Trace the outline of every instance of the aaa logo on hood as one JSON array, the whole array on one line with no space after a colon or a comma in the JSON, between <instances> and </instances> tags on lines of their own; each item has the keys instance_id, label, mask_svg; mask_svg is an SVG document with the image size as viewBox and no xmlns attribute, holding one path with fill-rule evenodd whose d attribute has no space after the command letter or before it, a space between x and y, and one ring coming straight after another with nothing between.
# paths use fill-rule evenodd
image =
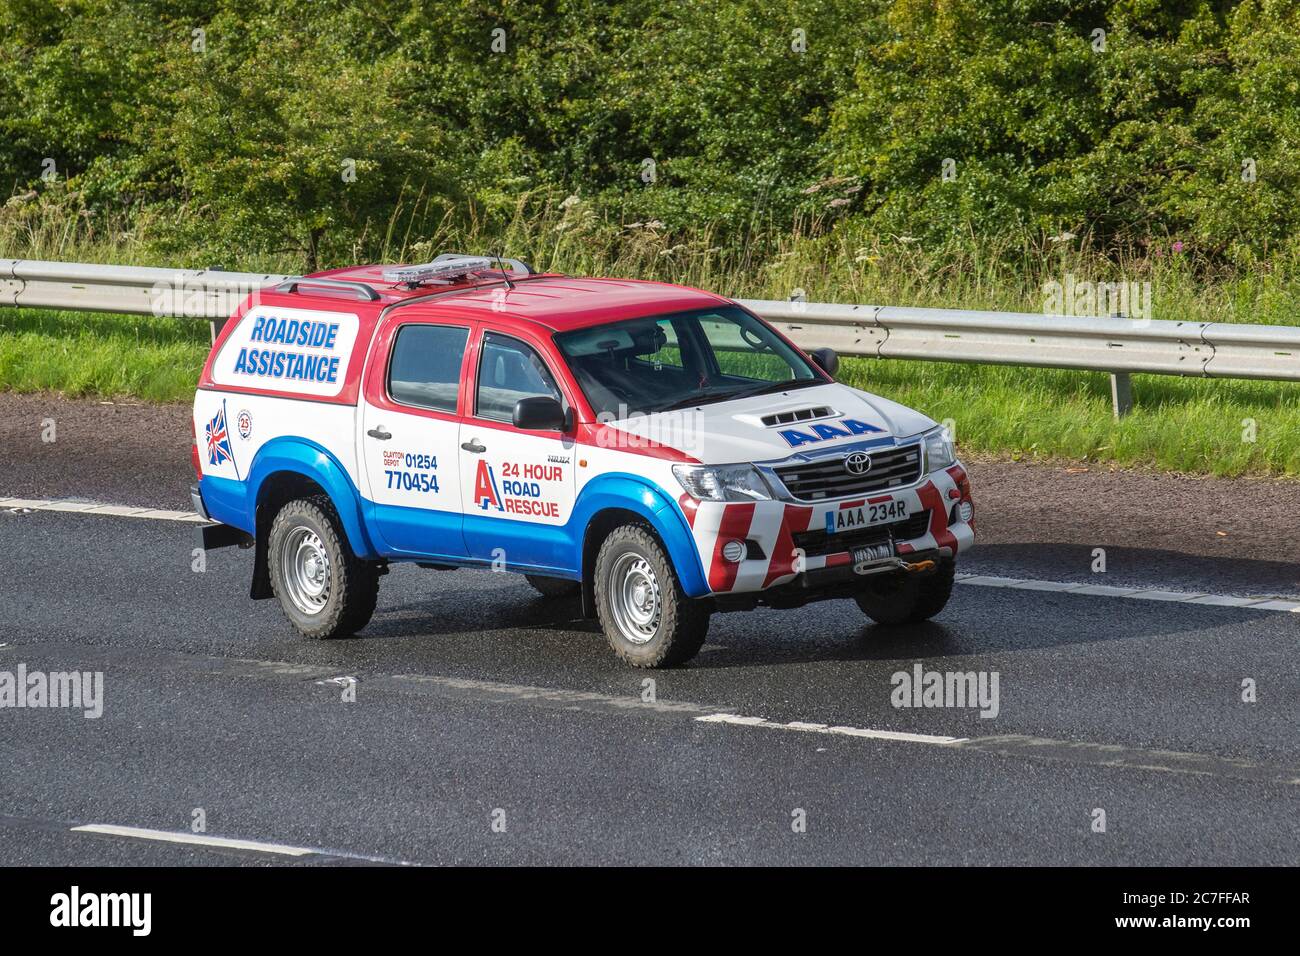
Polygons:
<instances>
[{"instance_id":1,"label":"aaa logo on hood","mask_svg":"<svg viewBox=\"0 0 1300 956\"><path fill-rule=\"evenodd\" d=\"M810 425L806 430L793 428L781 430L779 433L792 448L806 444L876 433L882 433L884 429L850 418L845 418L834 422L823 422Z\"/></svg>"}]
</instances>

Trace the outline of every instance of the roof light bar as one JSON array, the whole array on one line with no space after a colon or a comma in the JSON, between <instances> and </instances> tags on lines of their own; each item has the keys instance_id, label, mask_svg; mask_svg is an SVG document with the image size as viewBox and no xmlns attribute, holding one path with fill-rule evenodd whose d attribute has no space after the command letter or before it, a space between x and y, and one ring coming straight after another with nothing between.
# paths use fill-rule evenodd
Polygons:
<instances>
[{"instance_id":1,"label":"roof light bar","mask_svg":"<svg viewBox=\"0 0 1300 956\"><path fill-rule=\"evenodd\" d=\"M412 284L467 275L478 272L496 271L526 275L532 273L528 266L516 259L464 255L448 253L439 256L428 264L396 267L382 271L383 280L390 282Z\"/></svg>"}]
</instances>

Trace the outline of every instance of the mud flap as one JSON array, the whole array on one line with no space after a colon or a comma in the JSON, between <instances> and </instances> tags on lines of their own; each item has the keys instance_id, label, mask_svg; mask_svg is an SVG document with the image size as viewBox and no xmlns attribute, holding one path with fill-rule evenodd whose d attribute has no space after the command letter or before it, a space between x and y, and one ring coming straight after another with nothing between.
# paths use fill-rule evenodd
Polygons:
<instances>
[{"instance_id":1,"label":"mud flap","mask_svg":"<svg viewBox=\"0 0 1300 956\"><path fill-rule=\"evenodd\" d=\"M234 546L246 549L253 546L254 540L248 533L229 525L217 523L202 526L200 530L201 542L202 547L205 551Z\"/></svg>"},{"instance_id":2,"label":"mud flap","mask_svg":"<svg viewBox=\"0 0 1300 956\"><path fill-rule=\"evenodd\" d=\"M255 554L253 574L250 586L250 598L254 600L271 599L274 595L271 584L268 561L266 535L255 542Z\"/></svg>"}]
</instances>

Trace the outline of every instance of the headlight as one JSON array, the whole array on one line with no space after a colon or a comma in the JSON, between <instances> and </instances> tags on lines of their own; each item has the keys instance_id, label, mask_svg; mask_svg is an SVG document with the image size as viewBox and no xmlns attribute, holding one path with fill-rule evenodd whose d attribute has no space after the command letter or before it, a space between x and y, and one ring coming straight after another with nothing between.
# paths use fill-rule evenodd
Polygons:
<instances>
[{"instance_id":1,"label":"headlight","mask_svg":"<svg viewBox=\"0 0 1300 956\"><path fill-rule=\"evenodd\" d=\"M927 473L947 468L956 463L955 448L946 428L940 427L925 434L924 439L926 462L925 470Z\"/></svg>"},{"instance_id":2,"label":"headlight","mask_svg":"<svg viewBox=\"0 0 1300 956\"><path fill-rule=\"evenodd\" d=\"M765 481L753 465L743 464L715 466L677 464L673 466L673 472L685 490L696 499L714 501L748 501L770 499L771 493Z\"/></svg>"}]
</instances>

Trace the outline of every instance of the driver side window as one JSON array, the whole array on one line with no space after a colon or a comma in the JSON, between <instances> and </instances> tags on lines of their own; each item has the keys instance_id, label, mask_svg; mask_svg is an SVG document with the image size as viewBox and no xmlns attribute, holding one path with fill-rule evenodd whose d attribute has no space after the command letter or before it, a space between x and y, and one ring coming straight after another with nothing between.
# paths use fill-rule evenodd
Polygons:
<instances>
[{"instance_id":1,"label":"driver side window","mask_svg":"<svg viewBox=\"0 0 1300 956\"><path fill-rule=\"evenodd\" d=\"M514 405L521 399L536 396L552 397L563 405L564 398L544 362L535 350L521 341L499 333L489 332L484 335L480 358L476 391L476 416L509 423L513 418Z\"/></svg>"}]
</instances>

